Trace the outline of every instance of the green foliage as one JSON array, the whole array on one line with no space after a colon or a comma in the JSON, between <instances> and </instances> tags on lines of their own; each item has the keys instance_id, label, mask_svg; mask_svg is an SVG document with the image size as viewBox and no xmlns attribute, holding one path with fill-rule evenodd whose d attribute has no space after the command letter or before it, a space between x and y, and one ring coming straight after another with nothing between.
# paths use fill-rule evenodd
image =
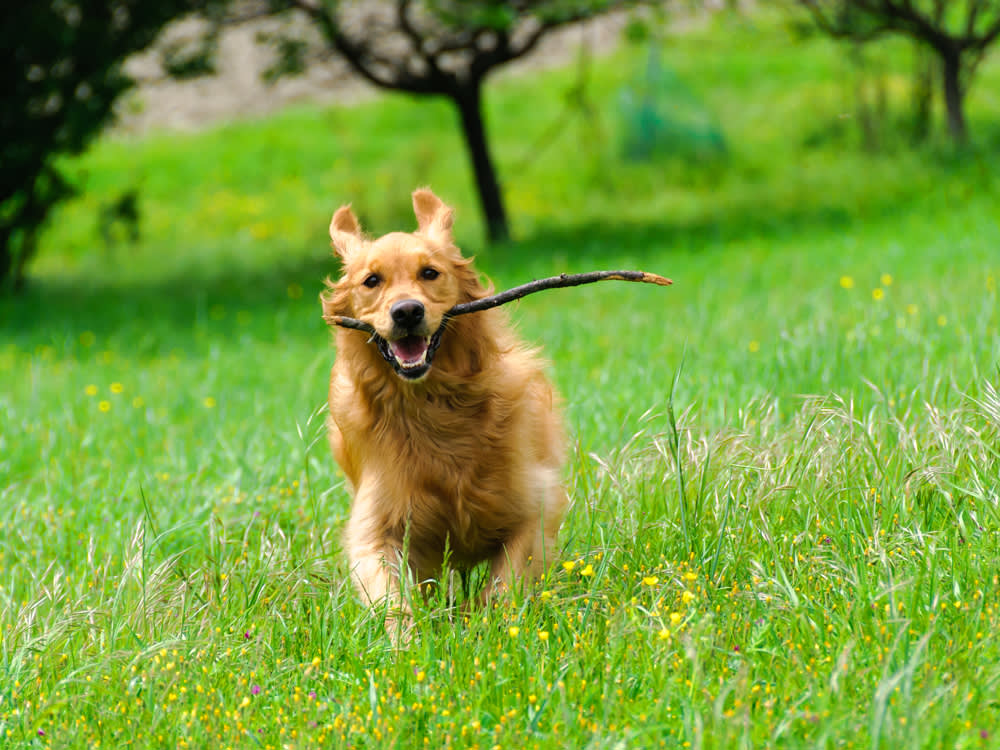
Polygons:
<instances>
[{"instance_id":1,"label":"green foliage","mask_svg":"<svg viewBox=\"0 0 1000 750\"><path fill-rule=\"evenodd\" d=\"M219 25L211 25L202 36L165 43L160 54L160 62L165 73L178 80L192 79L217 73L216 57L221 29Z\"/></svg>"},{"instance_id":2,"label":"green foliage","mask_svg":"<svg viewBox=\"0 0 1000 750\"><path fill-rule=\"evenodd\" d=\"M262 34L258 34L258 42L267 43L272 45L276 55L276 61L262 74L266 82L273 83L285 76L299 75L305 72L307 66L306 57L308 50L308 44L303 40L277 35Z\"/></svg>"},{"instance_id":3,"label":"green foliage","mask_svg":"<svg viewBox=\"0 0 1000 750\"><path fill-rule=\"evenodd\" d=\"M942 99L945 104L949 132L957 144L965 144L968 139L963 100L978 67L990 49L1000 38L1000 1L984 0L971 3L951 3L934 0L887 0L874 3L867 0L798 0L798 4L808 10L817 28L833 37L863 44L888 36L907 38L934 56L940 74Z\"/></svg>"},{"instance_id":4,"label":"green foliage","mask_svg":"<svg viewBox=\"0 0 1000 750\"><path fill-rule=\"evenodd\" d=\"M842 114L836 77L845 65L822 40L803 45L764 27L688 32L666 55L666 62L726 124L730 162L709 184L692 168L665 176L660 164L620 164L615 138L594 142L592 122L580 122L507 180L526 241L478 253L499 288L557 272L621 266L646 268L675 278L670 290L608 283L531 296L511 312L524 338L543 346L564 401L572 445L567 481L574 502L551 575L489 609L449 612L441 600L417 604L418 638L397 653L351 591L339 541L349 502L326 445L322 422L331 350L317 300L323 275L336 272L325 231L334 207L351 199L373 234L415 225L405 194L425 183L456 204L460 245L476 253L476 205L448 108L390 98L352 109L303 109L195 135L103 142L65 168L86 190L51 222L26 295L0 304L0 739L6 747L170 746L175 747L474 747L990 747L999 732L998 476L1000 327L996 150L982 145L973 158L933 144L914 154L867 153L849 141L802 143L807 126ZM509 166L560 114L558 98L572 71L499 81L487 107L519 124L497 134L499 163ZM110 264L91 250L101 239L92 211L134 185L142 174L143 241ZM627 52L593 67L602 123L614 120L617 90L642 59ZM993 99L969 101L982 133L998 114ZM996 65L982 69L986 87L1000 79Z\"/></svg>"},{"instance_id":5,"label":"green foliage","mask_svg":"<svg viewBox=\"0 0 1000 750\"><path fill-rule=\"evenodd\" d=\"M489 0L485 2L468 2L464 0L428 0L424 5L427 13L446 28L458 31L478 28L491 29L500 32L511 32L519 21L529 17L549 24L592 14L596 15L616 6L623 6L623 3L611 0L518 0L513 2L509 0Z\"/></svg>"},{"instance_id":6,"label":"green foliage","mask_svg":"<svg viewBox=\"0 0 1000 750\"><path fill-rule=\"evenodd\" d=\"M165 22L191 5L186 2L142 2L131 0L109 3L90 0L47 3L6 3L0 14L0 46L5 56L8 79L0 112L0 254L0 292L19 284L22 270L35 249L37 234L54 206L71 195L71 188L54 164L58 155L79 153L110 119L114 102L130 84L120 68L125 57L149 44Z\"/></svg>"},{"instance_id":7,"label":"green foliage","mask_svg":"<svg viewBox=\"0 0 1000 750\"><path fill-rule=\"evenodd\" d=\"M626 158L633 160L647 160L657 157L671 157L703 164L723 157L726 153L725 136L693 92L674 74L662 66L660 50L656 43L650 43L645 71L621 91L622 105L620 115L623 121L624 142L623 148Z\"/></svg>"}]
</instances>

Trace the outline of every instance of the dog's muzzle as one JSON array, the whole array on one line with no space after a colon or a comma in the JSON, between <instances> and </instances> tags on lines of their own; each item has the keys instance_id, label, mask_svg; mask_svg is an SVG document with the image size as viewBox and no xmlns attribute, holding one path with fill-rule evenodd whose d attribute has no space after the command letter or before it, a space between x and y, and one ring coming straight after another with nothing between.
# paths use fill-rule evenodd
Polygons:
<instances>
[{"instance_id":1,"label":"dog's muzzle","mask_svg":"<svg viewBox=\"0 0 1000 750\"><path fill-rule=\"evenodd\" d=\"M373 338L382 356L393 368L397 374L405 379L415 381L424 377L430 369L433 357L439 345L445 322L433 334L429 334L426 322L424 305L417 300L409 299L394 303L390 309L390 316L393 321L392 337L388 339L373 333Z\"/></svg>"}]
</instances>

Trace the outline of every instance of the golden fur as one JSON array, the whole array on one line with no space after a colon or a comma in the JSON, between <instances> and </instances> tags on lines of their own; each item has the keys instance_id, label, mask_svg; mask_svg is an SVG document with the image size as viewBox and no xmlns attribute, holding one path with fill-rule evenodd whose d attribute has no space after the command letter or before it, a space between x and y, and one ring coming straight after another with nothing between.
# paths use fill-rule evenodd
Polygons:
<instances>
[{"instance_id":1,"label":"golden fur","mask_svg":"<svg viewBox=\"0 0 1000 750\"><path fill-rule=\"evenodd\" d=\"M451 567L467 569L489 559L491 575L484 596L522 576L536 576L552 561L557 531L568 501L560 482L564 440L554 392L544 376L542 361L511 332L503 312L495 309L450 319L427 374L413 381L397 373L365 332L343 328L336 329L337 354L329 387L329 435L333 454L351 484L353 503L345 541L354 581L363 599L372 604L387 600L391 607L402 606L399 577L405 545L409 570L418 582L440 577L447 548ZM369 322L384 340L394 337L392 308L399 301L419 300L425 311L424 331L436 331L444 313L456 304L480 298L489 293L451 239L452 212L428 189L412 193L418 228L414 233L394 232L373 240L366 239L348 205L335 212L330 229L333 246L343 262L343 276L322 295L324 315L343 315ZM423 278L427 267L439 272L435 279Z\"/></svg>"}]
</instances>

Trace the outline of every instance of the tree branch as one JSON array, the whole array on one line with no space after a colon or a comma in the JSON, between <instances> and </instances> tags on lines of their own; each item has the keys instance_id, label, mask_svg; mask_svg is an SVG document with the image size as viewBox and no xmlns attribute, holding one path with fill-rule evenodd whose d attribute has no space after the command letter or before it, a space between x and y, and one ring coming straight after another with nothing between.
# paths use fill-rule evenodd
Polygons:
<instances>
[{"instance_id":1,"label":"tree branch","mask_svg":"<svg viewBox=\"0 0 1000 750\"><path fill-rule=\"evenodd\" d=\"M446 79L442 76L432 74L426 77L415 76L406 69L404 64L398 64L390 59L377 55L369 45L354 40L344 33L335 16L335 11L331 11L320 2L312 0L287 0L291 6L304 12L318 24L326 37L357 73L378 87L420 94L446 93ZM393 74L388 79L372 67L371 63L387 68Z\"/></svg>"},{"instance_id":2,"label":"tree branch","mask_svg":"<svg viewBox=\"0 0 1000 750\"><path fill-rule=\"evenodd\" d=\"M1000 13L998 17L984 30L983 34L976 39L976 46L983 51L1000 37Z\"/></svg>"},{"instance_id":3,"label":"tree branch","mask_svg":"<svg viewBox=\"0 0 1000 750\"><path fill-rule=\"evenodd\" d=\"M596 13L592 10L576 10L557 18L535 18L539 26L529 33L521 43L515 45L510 30L481 29L481 31L494 31L497 35L497 46L489 51L477 51L469 68L474 77L482 78L492 69L525 55L532 51L544 36L555 29L593 17ZM610 2L608 8L626 4L621 2ZM523 12L529 12L526 7Z\"/></svg>"},{"instance_id":4,"label":"tree branch","mask_svg":"<svg viewBox=\"0 0 1000 750\"><path fill-rule=\"evenodd\" d=\"M859 42L873 41L884 34L894 30L894 27L886 23L878 24L865 31L853 28L833 18L829 17L823 7L824 3L814 0L799 0L800 4L806 8L821 31L836 39L847 39Z\"/></svg>"},{"instance_id":5,"label":"tree branch","mask_svg":"<svg viewBox=\"0 0 1000 750\"><path fill-rule=\"evenodd\" d=\"M555 27L555 25L547 22L539 22L538 28L528 36L522 44L514 50L515 57L519 57L528 53L534 49L543 36ZM580 16L571 20L581 20L586 16Z\"/></svg>"},{"instance_id":6,"label":"tree branch","mask_svg":"<svg viewBox=\"0 0 1000 750\"><path fill-rule=\"evenodd\" d=\"M457 305L445 313L439 331L434 335L439 335L450 318L462 315L491 309L531 294L548 289L570 287L607 280L615 280L644 283L650 283L662 286L668 286L672 284L671 280L656 274L631 270L619 270L617 271L598 271L575 274L565 274L533 281L484 298ZM362 331L376 336L374 327L363 321L341 315L324 315L324 320L329 324Z\"/></svg>"},{"instance_id":7,"label":"tree branch","mask_svg":"<svg viewBox=\"0 0 1000 750\"><path fill-rule=\"evenodd\" d=\"M490 309L534 293L549 289L570 287L607 280L615 280L645 283L651 283L662 286L668 286L672 284L671 280L655 274L639 271L619 270L621 271L598 271L575 274L565 274L533 281L485 298L457 305L446 313L446 318Z\"/></svg>"},{"instance_id":8,"label":"tree branch","mask_svg":"<svg viewBox=\"0 0 1000 750\"><path fill-rule=\"evenodd\" d=\"M449 77L439 67L436 55L427 53L424 47L424 41L416 27L410 22L409 11L411 0L397 0L397 19L400 28L412 44L415 54L426 64L431 76L438 78L443 81Z\"/></svg>"},{"instance_id":9,"label":"tree branch","mask_svg":"<svg viewBox=\"0 0 1000 750\"><path fill-rule=\"evenodd\" d=\"M859 4L872 10L884 16L892 28L902 31L907 31L913 36L923 40L937 49L943 50L952 46L955 40L945 31L943 26L938 26L914 7L911 0L880 0L877 8L872 8L867 0L860 0Z\"/></svg>"},{"instance_id":10,"label":"tree branch","mask_svg":"<svg viewBox=\"0 0 1000 750\"><path fill-rule=\"evenodd\" d=\"M946 23L948 6L947 0L934 0L925 14L912 0L843 0L839 7L856 10L872 26L867 29L854 27L849 20L837 17L835 11L830 9L831 4L820 0L798 0L809 12L817 26L830 36L866 42L890 32L902 33L928 45L940 54L960 54L964 50L983 48L990 45L1000 34L1000 17L995 20L979 35L975 35L975 28L987 6L982 0L973 0L967 7L967 15L959 30L949 31Z\"/></svg>"}]
</instances>

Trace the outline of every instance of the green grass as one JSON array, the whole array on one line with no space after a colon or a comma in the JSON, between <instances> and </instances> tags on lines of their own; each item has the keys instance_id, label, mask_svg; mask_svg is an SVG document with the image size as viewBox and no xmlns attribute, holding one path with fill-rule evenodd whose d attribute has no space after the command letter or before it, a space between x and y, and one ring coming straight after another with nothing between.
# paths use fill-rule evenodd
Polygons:
<instances>
[{"instance_id":1,"label":"green grass","mask_svg":"<svg viewBox=\"0 0 1000 750\"><path fill-rule=\"evenodd\" d=\"M1000 384L997 90L1000 66L987 59L969 99L975 147L957 154L942 143L870 153L860 149L850 121L850 68L828 43L796 43L775 27L724 22L670 41L664 58L712 111L728 138L729 159L706 169L676 161L624 165L617 156L617 90L643 66L642 52L624 51L591 71L597 121L570 120L554 143L535 154L532 145L558 117L572 71L497 81L490 90L492 130L519 241L485 250L462 148L448 107L392 97L352 109L300 109L195 135L105 140L72 165L85 192L53 221L24 297L0 302L0 744L11 747L963 747L993 747L1000 732ZM397 653L350 590L338 539L350 504L321 429L327 373L334 356L316 301L324 275L335 272L325 233L331 211L350 200L373 233L412 226L407 193L427 183L458 208L458 237L500 287L563 271L636 266L674 277L671 290L609 283L532 296L512 312L524 337L543 346L563 397L573 448L566 479L575 503L563 528L561 557L543 583L464 619L433 602L417 606L418 637ZM92 213L131 185L141 188L141 244L103 248ZM904 108L905 50L888 55L895 114Z\"/></svg>"}]
</instances>

